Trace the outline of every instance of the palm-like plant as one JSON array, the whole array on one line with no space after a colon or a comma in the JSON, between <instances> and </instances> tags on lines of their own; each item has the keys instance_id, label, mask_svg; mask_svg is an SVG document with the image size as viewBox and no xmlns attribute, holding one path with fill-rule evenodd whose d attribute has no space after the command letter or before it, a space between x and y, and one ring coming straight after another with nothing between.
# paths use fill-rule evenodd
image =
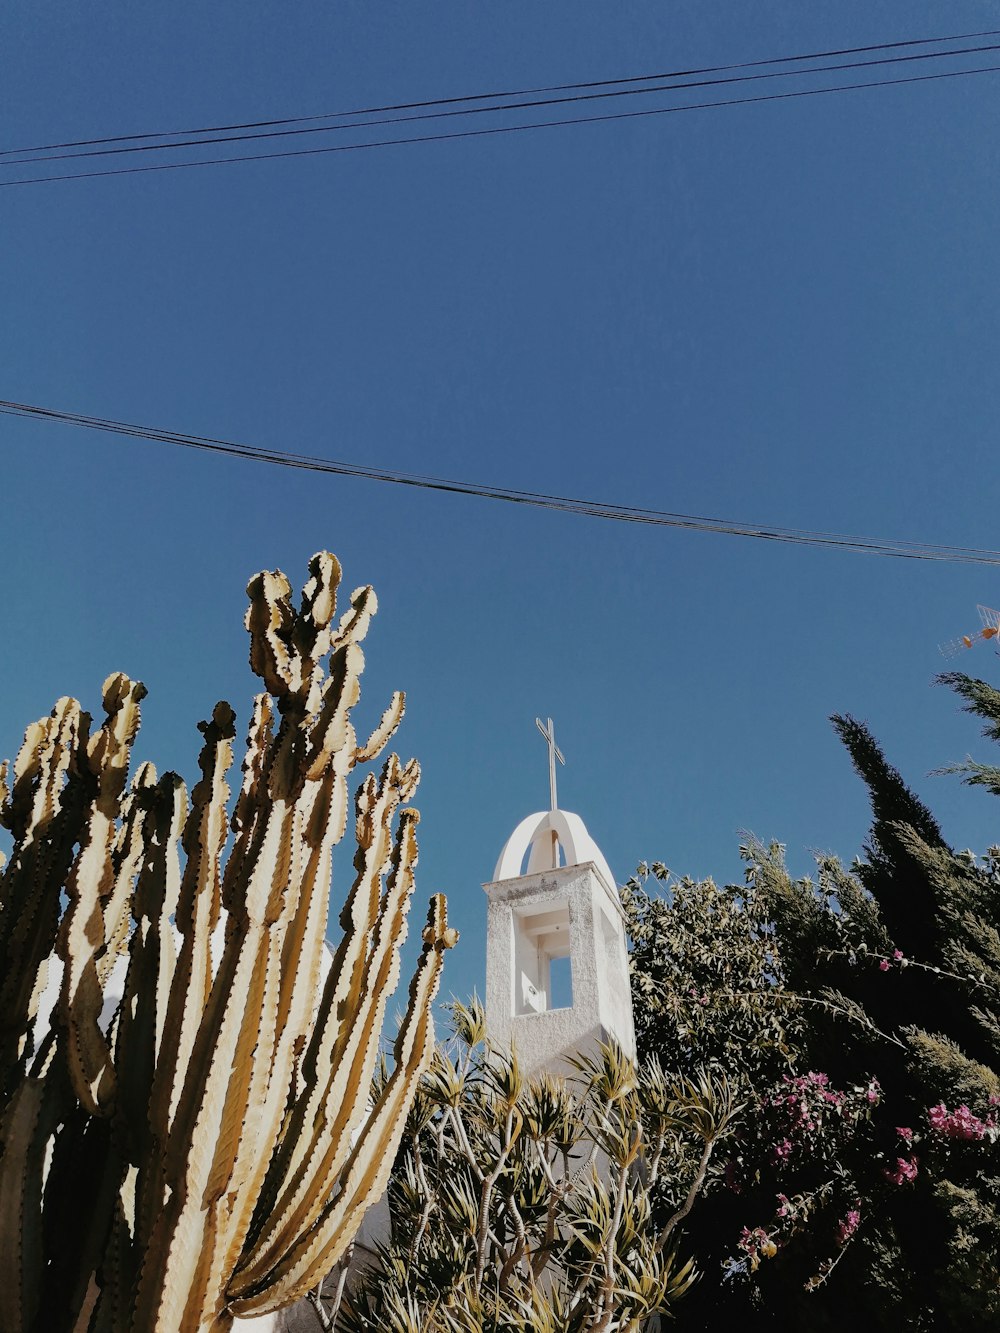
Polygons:
<instances>
[{"instance_id":1,"label":"palm-like plant","mask_svg":"<svg viewBox=\"0 0 1000 1333\"><path fill-rule=\"evenodd\" d=\"M703 1075L671 1087L655 1062L639 1071L613 1042L575 1059L570 1077L524 1077L515 1051L498 1051L487 1042L482 1008L475 999L468 1006L452 1003L452 1042L439 1049L414 1101L389 1188L390 1236L358 1279L352 1279L336 1309L323 1308L323 1323L338 1333L370 1333L387 1327L399 1333L477 1333L502 1329L533 1333L607 1333L648 1328L654 1316L666 1313L696 1279L694 1260L677 1258L678 1230L704 1185L714 1145L728 1134L739 1111L723 1078Z\"/></svg>"}]
</instances>

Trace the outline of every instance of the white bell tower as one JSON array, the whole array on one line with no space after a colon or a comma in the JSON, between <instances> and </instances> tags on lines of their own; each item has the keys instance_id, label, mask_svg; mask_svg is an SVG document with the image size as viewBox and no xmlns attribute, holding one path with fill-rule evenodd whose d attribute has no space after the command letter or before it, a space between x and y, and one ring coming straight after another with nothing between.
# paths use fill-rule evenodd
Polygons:
<instances>
[{"instance_id":1,"label":"white bell tower","mask_svg":"<svg viewBox=\"0 0 1000 1333\"><path fill-rule=\"evenodd\" d=\"M636 1055L624 920L614 877L580 817L556 807L555 760L561 761L550 718L547 727L537 723L549 746L550 810L530 815L517 826L501 852L492 881L484 885L488 898L486 1016L489 1037L501 1048L514 1043L525 1071L569 1072L562 1057L614 1038L630 1058Z\"/></svg>"}]
</instances>

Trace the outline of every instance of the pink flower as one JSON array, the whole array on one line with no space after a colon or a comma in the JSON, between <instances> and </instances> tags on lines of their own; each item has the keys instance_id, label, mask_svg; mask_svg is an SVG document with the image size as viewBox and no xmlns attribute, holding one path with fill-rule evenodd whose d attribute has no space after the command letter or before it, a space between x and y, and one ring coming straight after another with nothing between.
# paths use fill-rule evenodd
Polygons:
<instances>
[{"instance_id":1,"label":"pink flower","mask_svg":"<svg viewBox=\"0 0 1000 1333\"><path fill-rule=\"evenodd\" d=\"M890 967L889 961L883 958L879 963L879 969L884 972L888 971Z\"/></svg>"},{"instance_id":2,"label":"pink flower","mask_svg":"<svg viewBox=\"0 0 1000 1333\"><path fill-rule=\"evenodd\" d=\"M776 1246L766 1231L760 1227L755 1227L752 1231L745 1227L741 1231L738 1247L751 1256L755 1255L759 1250L771 1257L776 1251Z\"/></svg>"},{"instance_id":3,"label":"pink flower","mask_svg":"<svg viewBox=\"0 0 1000 1333\"><path fill-rule=\"evenodd\" d=\"M792 1152L793 1146L790 1140L786 1138L774 1147L773 1152L774 1157L778 1161L786 1160Z\"/></svg>"},{"instance_id":4,"label":"pink flower","mask_svg":"<svg viewBox=\"0 0 1000 1333\"><path fill-rule=\"evenodd\" d=\"M909 1144L912 1140L913 1134L913 1129L906 1127L896 1127L896 1132L899 1137Z\"/></svg>"},{"instance_id":5,"label":"pink flower","mask_svg":"<svg viewBox=\"0 0 1000 1333\"><path fill-rule=\"evenodd\" d=\"M893 1184L902 1185L904 1181L912 1182L918 1174L918 1168L919 1158L915 1155L907 1159L898 1156L896 1171L885 1170L884 1174Z\"/></svg>"},{"instance_id":6,"label":"pink flower","mask_svg":"<svg viewBox=\"0 0 1000 1333\"><path fill-rule=\"evenodd\" d=\"M962 1104L953 1112L949 1113L944 1102L928 1109L928 1119L931 1127L945 1137L964 1140L983 1140L989 1126L971 1112L967 1105Z\"/></svg>"},{"instance_id":7,"label":"pink flower","mask_svg":"<svg viewBox=\"0 0 1000 1333\"><path fill-rule=\"evenodd\" d=\"M942 1130L947 1122L948 1118L948 1114L947 1109L944 1103L940 1103L928 1109L928 1117L931 1127L938 1130Z\"/></svg>"},{"instance_id":8,"label":"pink flower","mask_svg":"<svg viewBox=\"0 0 1000 1333\"><path fill-rule=\"evenodd\" d=\"M902 961L904 957L903 951L896 949L893 953L893 959L896 961Z\"/></svg>"},{"instance_id":9,"label":"pink flower","mask_svg":"<svg viewBox=\"0 0 1000 1333\"><path fill-rule=\"evenodd\" d=\"M860 1220L860 1213L858 1209L852 1209L847 1212L845 1219L841 1220L838 1226L838 1244L842 1246L847 1243L858 1227Z\"/></svg>"}]
</instances>

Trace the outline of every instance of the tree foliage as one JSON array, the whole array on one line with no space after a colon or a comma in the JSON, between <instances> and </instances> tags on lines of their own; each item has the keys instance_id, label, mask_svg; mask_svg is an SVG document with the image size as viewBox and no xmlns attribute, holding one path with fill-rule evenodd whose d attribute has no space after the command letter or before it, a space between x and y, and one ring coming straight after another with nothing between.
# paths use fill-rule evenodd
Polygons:
<instances>
[{"instance_id":1,"label":"tree foliage","mask_svg":"<svg viewBox=\"0 0 1000 1333\"><path fill-rule=\"evenodd\" d=\"M797 1325L806 1282L821 1282L856 1201L846 1162L866 1150L877 1087L869 1080L839 1085L824 1071L805 1062L811 1009L839 1024L866 1023L843 996L824 994L807 999L789 990L781 939L764 896L752 885L719 887L710 881L672 880L662 866L654 866L652 878L644 866L622 892L632 940L633 991L640 1050L657 1057L669 1078L683 1071L694 1049L710 1068L723 1069L737 1097L748 1107L725 1148L714 1161L701 1198L685 1225L684 1240L696 1256L703 1275L677 1313L683 1326L714 1328L729 1317L773 1319L774 1299L758 1308L767 1261L781 1252L784 1269L793 1263L797 1277L780 1309L790 1328Z\"/></svg>"},{"instance_id":2,"label":"tree foliage","mask_svg":"<svg viewBox=\"0 0 1000 1333\"><path fill-rule=\"evenodd\" d=\"M933 816L886 760L868 728L846 716L833 721L871 795L873 822L862 858L849 870L833 858L819 857L815 879L792 880L777 845L748 844L746 884L732 888L672 881L663 897L650 896L640 877L625 894L632 925L637 1030L643 1051L658 1055L667 1076L683 1068L693 1048L707 1064L723 1067L737 1092L757 1109L733 1139L731 1154L710 1179L684 1236L706 1274L680 1312L689 1327L715 1328L724 1313L743 1322L824 1329L860 1316L868 1328L993 1329L1000 1323L1000 1077L1000 852L991 848L982 859L950 848ZM987 723L987 734L1000 740L1000 694L983 681L952 675L946 680ZM991 767L970 761L961 767L967 781L997 790Z\"/></svg>"}]
</instances>

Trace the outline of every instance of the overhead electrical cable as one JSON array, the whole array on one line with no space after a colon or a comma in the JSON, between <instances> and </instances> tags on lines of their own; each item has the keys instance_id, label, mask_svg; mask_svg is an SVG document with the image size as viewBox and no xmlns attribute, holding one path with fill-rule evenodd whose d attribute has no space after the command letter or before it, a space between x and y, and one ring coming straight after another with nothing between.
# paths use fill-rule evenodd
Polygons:
<instances>
[{"instance_id":1,"label":"overhead electrical cable","mask_svg":"<svg viewBox=\"0 0 1000 1333\"><path fill-rule=\"evenodd\" d=\"M516 101L500 102L495 105L451 108L363 120L349 120L330 125L314 125L269 129L145 144L125 143L117 146L84 148L79 151L47 152L0 162L0 169L19 168L29 164L175 151L181 149L336 133L354 129L368 129L436 120L462 118L575 104L683 91L692 89L836 73L854 70L1000 51L1000 43L935 52L901 55L784 70L645 86Z\"/></svg>"},{"instance_id":2,"label":"overhead electrical cable","mask_svg":"<svg viewBox=\"0 0 1000 1333\"><path fill-rule=\"evenodd\" d=\"M580 125L603 123L724 107L756 104L936 81L999 72L1000 64L970 69L935 73L740 98L618 112L440 133L272 152L104 169L0 181L0 189L52 182L134 175L260 161L267 161L477 138Z\"/></svg>"},{"instance_id":3,"label":"overhead electrical cable","mask_svg":"<svg viewBox=\"0 0 1000 1333\"><path fill-rule=\"evenodd\" d=\"M0 158L31 153L49 153L70 148L116 145L147 139L174 139L190 135L204 136L235 131L310 124L322 120L338 120L351 116L371 116L390 112L416 110L511 97L523 97L676 79L824 59L981 39L1000 35L999 29L819 51L711 66L694 67L656 73L470 94L408 102L384 104L311 115L219 124L168 131L156 131L59 142L0 150ZM939 56L961 54L953 49L934 53Z\"/></svg>"},{"instance_id":4,"label":"overhead electrical cable","mask_svg":"<svg viewBox=\"0 0 1000 1333\"><path fill-rule=\"evenodd\" d=\"M124 437L172 445L226 457L244 459L268 465L479 498L616 521L724 534L798 545L844 550L903 559L956 562L1000 566L1000 551L978 548L866 537L680 513L391 470L235 442L227 440L0 399L0 414L26 419L88 429Z\"/></svg>"}]
</instances>

